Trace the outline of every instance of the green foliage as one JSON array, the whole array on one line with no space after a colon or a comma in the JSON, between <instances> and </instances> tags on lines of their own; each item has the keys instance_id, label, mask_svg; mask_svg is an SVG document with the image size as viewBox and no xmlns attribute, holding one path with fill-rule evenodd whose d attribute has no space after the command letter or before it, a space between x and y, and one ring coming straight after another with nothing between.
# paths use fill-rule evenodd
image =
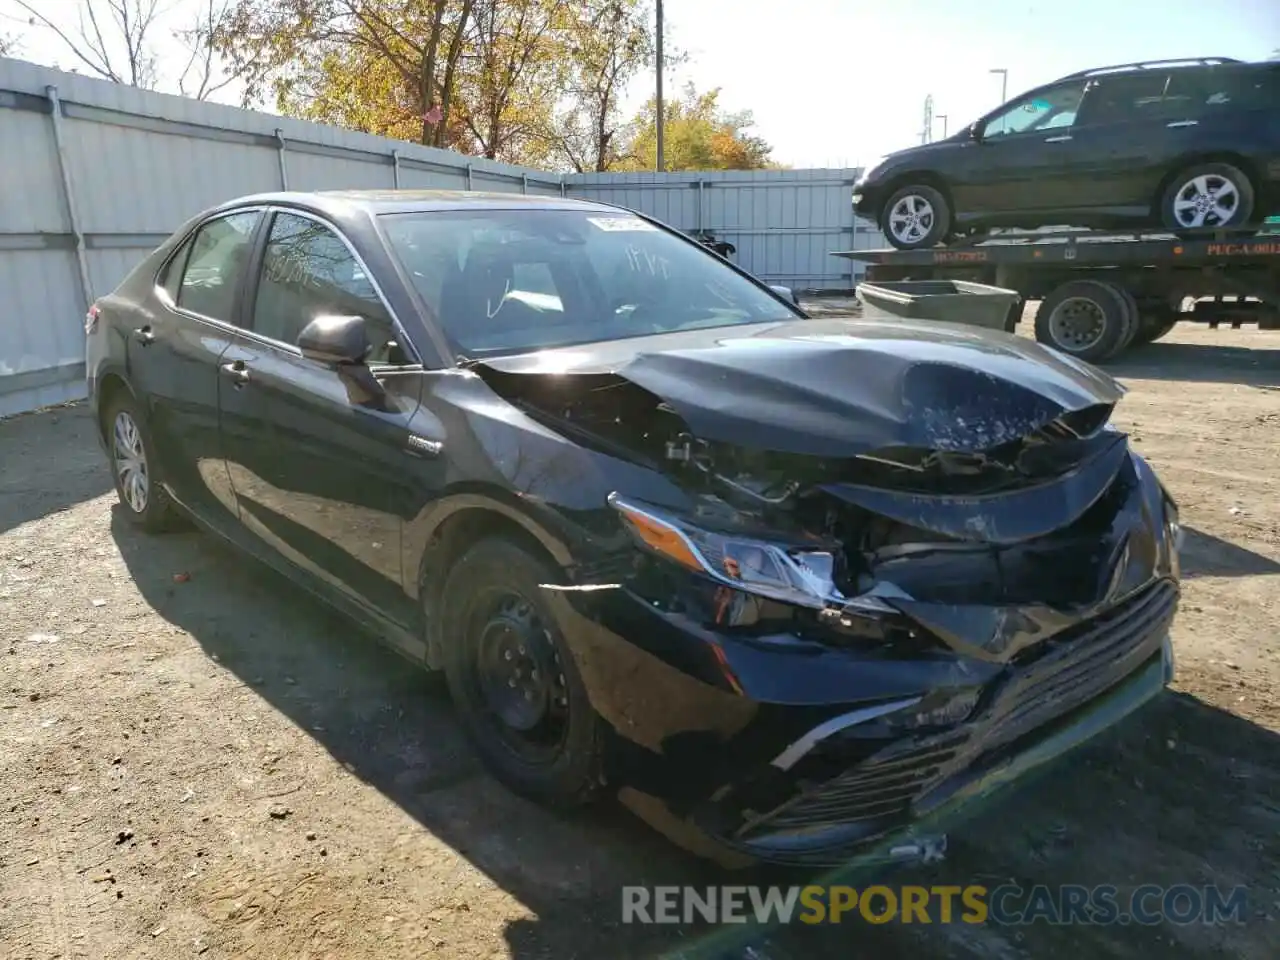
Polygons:
<instances>
[{"instance_id":1,"label":"green foliage","mask_svg":"<svg viewBox=\"0 0 1280 960\"><path fill-rule=\"evenodd\" d=\"M666 170L749 170L777 167L769 158L772 148L760 137L751 133L754 121L750 111L726 112L718 105L719 87L700 94L691 83L686 85L680 97L664 103L664 165ZM634 134L619 169L655 170L657 158L656 103L652 98L633 123Z\"/></svg>"}]
</instances>

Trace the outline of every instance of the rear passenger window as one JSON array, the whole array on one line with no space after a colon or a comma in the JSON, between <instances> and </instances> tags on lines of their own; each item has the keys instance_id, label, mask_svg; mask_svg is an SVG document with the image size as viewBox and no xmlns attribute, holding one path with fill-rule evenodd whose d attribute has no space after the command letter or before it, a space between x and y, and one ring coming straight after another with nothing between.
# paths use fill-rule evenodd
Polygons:
<instances>
[{"instance_id":1,"label":"rear passenger window","mask_svg":"<svg viewBox=\"0 0 1280 960\"><path fill-rule=\"evenodd\" d=\"M264 336L293 345L303 329L318 316L360 316L364 318L372 348L370 363L405 363L403 351L395 344L393 322L370 280L344 241L326 225L300 216L278 212L274 218L264 255L254 311L253 329Z\"/></svg>"},{"instance_id":2,"label":"rear passenger window","mask_svg":"<svg viewBox=\"0 0 1280 960\"><path fill-rule=\"evenodd\" d=\"M1275 71L1252 68L1216 67L1204 70L1190 70L1173 74L1168 88L1166 113L1192 117L1208 115L1218 111L1255 110L1273 106Z\"/></svg>"},{"instance_id":3,"label":"rear passenger window","mask_svg":"<svg viewBox=\"0 0 1280 960\"><path fill-rule=\"evenodd\" d=\"M1135 122L1154 116L1160 111L1169 78L1167 73L1142 72L1098 79L1090 82L1081 114L1081 124L1107 124Z\"/></svg>"},{"instance_id":4,"label":"rear passenger window","mask_svg":"<svg viewBox=\"0 0 1280 960\"><path fill-rule=\"evenodd\" d=\"M229 323L234 322L235 297L239 282L250 256L254 232L260 216L258 211L233 214L210 221L199 228L193 239L176 300L180 307L203 316Z\"/></svg>"},{"instance_id":5,"label":"rear passenger window","mask_svg":"<svg viewBox=\"0 0 1280 960\"><path fill-rule=\"evenodd\" d=\"M166 263L161 270L157 277L157 284L164 289L173 303L177 302L179 290L184 268L192 245L192 240L188 239Z\"/></svg>"}]
</instances>

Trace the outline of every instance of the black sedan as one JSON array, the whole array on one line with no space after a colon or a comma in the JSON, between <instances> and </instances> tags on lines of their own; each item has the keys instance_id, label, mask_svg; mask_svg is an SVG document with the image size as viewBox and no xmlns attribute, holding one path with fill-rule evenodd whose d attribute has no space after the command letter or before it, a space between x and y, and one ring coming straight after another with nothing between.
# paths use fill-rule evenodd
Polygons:
<instances>
[{"instance_id":1,"label":"black sedan","mask_svg":"<svg viewBox=\"0 0 1280 960\"><path fill-rule=\"evenodd\" d=\"M446 193L269 194L231 202L194 218L91 309L86 319L89 390L126 518L152 532L188 516L346 611L421 667L444 670L464 726L492 773L520 793L559 806L626 789L729 852L786 863L841 862L857 856L924 857L939 850L941 825L956 805L1087 738L1159 692L1172 675L1169 630L1178 595L1177 510L1161 484L1108 419L1123 390L1104 374L1027 341L961 327L810 319L788 299L684 235L619 208L562 199Z\"/></svg>"}]
</instances>

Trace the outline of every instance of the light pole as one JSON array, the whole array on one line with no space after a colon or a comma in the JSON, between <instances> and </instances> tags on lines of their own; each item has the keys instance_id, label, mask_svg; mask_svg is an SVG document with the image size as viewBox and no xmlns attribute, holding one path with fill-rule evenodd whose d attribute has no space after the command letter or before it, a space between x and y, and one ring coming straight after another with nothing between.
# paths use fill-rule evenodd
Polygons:
<instances>
[{"instance_id":1,"label":"light pole","mask_svg":"<svg viewBox=\"0 0 1280 960\"><path fill-rule=\"evenodd\" d=\"M989 71L992 74L1000 74L1002 78L1001 97L1001 104L1007 100L1007 84L1008 72L1007 68L994 68Z\"/></svg>"},{"instance_id":2,"label":"light pole","mask_svg":"<svg viewBox=\"0 0 1280 960\"><path fill-rule=\"evenodd\" d=\"M944 140L947 136L947 114L937 114L935 118L942 121L942 136Z\"/></svg>"},{"instance_id":3,"label":"light pole","mask_svg":"<svg viewBox=\"0 0 1280 960\"><path fill-rule=\"evenodd\" d=\"M656 0L656 127L656 170L661 173L665 168L664 157L664 108L663 85L663 61L664 57L663 42L663 0Z\"/></svg>"}]
</instances>

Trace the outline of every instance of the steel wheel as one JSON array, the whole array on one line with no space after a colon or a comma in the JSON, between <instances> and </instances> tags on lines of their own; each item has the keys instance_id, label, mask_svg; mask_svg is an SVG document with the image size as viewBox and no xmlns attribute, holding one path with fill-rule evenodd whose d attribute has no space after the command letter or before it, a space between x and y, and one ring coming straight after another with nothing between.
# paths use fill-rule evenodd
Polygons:
<instances>
[{"instance_id":1,"label":"steel wheel","mask_svg":"<svg viewBox=\"0 0 1280 960\"><path fill-rule=\"evenodd\" d=\"M887 218L889 229L894 239L903 244L912 245L922 242L933 228L936 216L933 204L926 198L917 194L909 194L900 198L892 207Z\"/></svg>"},{"instance_id":2,"label":"steel wheel","mask_svg":"<svg viewBox=\"0 0 1280 960\"><path fill-rule=\"evenodd\" d=\"M1239 211L1241 203L1240 189L1229 177L1220 174L1206 173L1188 179L1175 191L1172 206L1172 214L1178 226L1186 228L1196 228L1220 226L1231 223Z\"/></svg>"},{"instance_id":3,"label":"steel wheel","mask_svg":"<svg viewBox=\"0 0 1280 960\"><path fill-rule=\"evenodd\" d=\"M470 611L468 631L473 636L471 681L479 698L487 707L493 730L508 749L527 762L548 763L562 747L568 730L568 697L566 679L555 643L532 603L513 590L493 590L477 598Z\"/></svg>"},{"instance_id":4,"label":"steel wheel","mask_svg":"<svg viewBox=\"0 0 1280 960\"><path fill-rule=\"evenodd\" d=\"M1048 326L1052 338L1061 349L1074 354L1085 351L1097 344L1105 331L1106 321L1102 308L1096 301L1083 297L1071 297L1056 305L1050 314Z\"/></svg>"},{"instance_id":5,"label":"steel wheel","mask_svg":"<svg viewBox=\"0 0 1280 960\"><path fill-rule=\"evenodd\" d=\"M113 421L112 446L113 459L123 499L134 513L143 514L147 508L150 496L150 476L146 454L138 424L128 410L119 411Z\"/></svg>"}]
</instances>

